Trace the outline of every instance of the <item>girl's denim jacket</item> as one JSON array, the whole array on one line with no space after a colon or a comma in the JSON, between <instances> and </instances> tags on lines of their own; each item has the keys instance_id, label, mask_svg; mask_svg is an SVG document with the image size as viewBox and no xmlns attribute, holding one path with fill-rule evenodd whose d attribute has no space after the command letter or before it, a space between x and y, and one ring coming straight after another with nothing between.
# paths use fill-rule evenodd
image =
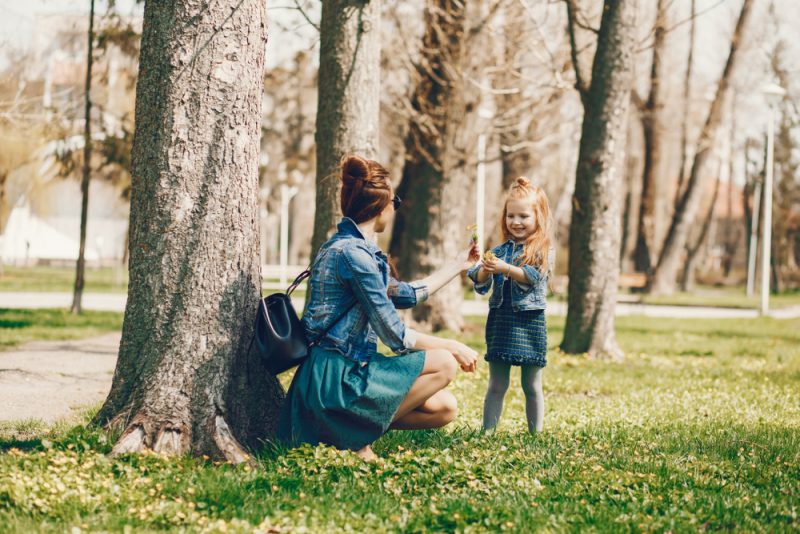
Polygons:
<instances>
[{"instance_id":1,"label":"girl's denim jacket","mask_svg":"<svg viewBox=\"0 0 800 534\"><path fill-rule=\"evenodd\" d=\"M550 273L542 274L534 266L528 265L519 266L524 272L529 283L523 284L509 278L511 284L512 308L515 311L544 310L546 306L547 286ZM494 287L489 303L490 308L498 308L502 306L503 300L503 285L506 274L495 274L490 276L482 283L478 283L477 276L482 264L478 263L468 271L468 277L473 281L476 292L482 295L488 293L490 289ZM524 249L524 244L509 240L504 243L491 249L496 257L512 265L516 265ZM551 248L548 254L549 265L551 269L555 262L555 249Z\"/></svg>"},{"instance_id":2,"label":"girl's denim jacket","mask_svg":"<svg viewBox=\"0 0 800 534\"><path fill-rule=\"evenodd\" d=\"M394 353L406 353L415 346L417 333L404 325L395 309L411 308L428 298L427 285L400 282L391 277L387 257L376 244L366 238L353 220L346 217L338 224L336 233L320 249L314 262L309 283L310 299L302 320L308 340L314 340L355 301L353 308L332 327L319 343L320 347L338 351L346 357L361 362L368 362L377 349L378 336Z\"/></svg>"}]
</instances>

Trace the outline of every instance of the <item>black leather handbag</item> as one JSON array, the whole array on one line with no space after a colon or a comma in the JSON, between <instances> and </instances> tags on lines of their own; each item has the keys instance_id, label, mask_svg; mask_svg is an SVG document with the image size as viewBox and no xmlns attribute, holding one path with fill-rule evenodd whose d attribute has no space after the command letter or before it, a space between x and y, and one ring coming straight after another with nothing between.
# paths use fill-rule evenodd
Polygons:
<instances>
[{"instance_id":1,"label":"black leather handbag","mask_svg":"<svg viewBox=\"0 0 800 534\"><path fill-rule=\"evenodd\" d=\"M301 273L284 293L276 293L261 299L255 323L254 338L259 352L267 368L271 373L276 375L300 364L307 358L311 347L319 342L335 324L345 316L355 304L355 301L319 335L310 344L307 339L303 327L291 301L291 294L301 282L310 276L310 269Z\"/></svg>"}]
</instances>

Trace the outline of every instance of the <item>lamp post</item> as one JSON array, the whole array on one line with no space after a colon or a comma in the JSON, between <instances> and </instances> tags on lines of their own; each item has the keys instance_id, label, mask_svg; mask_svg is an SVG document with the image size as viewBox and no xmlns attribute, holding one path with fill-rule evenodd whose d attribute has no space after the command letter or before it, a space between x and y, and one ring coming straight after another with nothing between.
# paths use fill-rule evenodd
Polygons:
<instances>
[{"instance_id":1,"label":"lamp post","mask_svg":"<svg viewBox=\"0 0 800 534\"><path fill-rule=\"evenodd\" d=\"M771 249L772 217L773 162L774 158L774 126L776 115L776 107L785 94L785 90L777 84L772 83L763 87L762 91L769 106L769 119L767 133L767 158L764 185L764 209L762 248L762 279L760 315L766 315L769 309L770 271Z\"/></svg>"}]
</instances>

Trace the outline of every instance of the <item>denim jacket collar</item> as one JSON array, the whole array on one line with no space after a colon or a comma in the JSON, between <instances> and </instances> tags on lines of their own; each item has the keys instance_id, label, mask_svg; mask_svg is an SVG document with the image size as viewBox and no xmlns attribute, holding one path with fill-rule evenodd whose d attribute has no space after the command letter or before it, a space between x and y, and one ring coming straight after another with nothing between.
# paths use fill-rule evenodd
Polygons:
<instances>
[{"instance_id":1,"label":"denim jacket collar","mask_svg":"<svg viewBox=\"0 0 800 534\"><path fill-rule=\"evenodd\" d=\"M336 231L340 236L347 237L353 237L357 239L362 239L366 242L368 247L374 252L380 252L380 248L377 243L365 236L354 220L349 217L342 217L342 219L336 226Z\"/></svg>"}]
</instances>

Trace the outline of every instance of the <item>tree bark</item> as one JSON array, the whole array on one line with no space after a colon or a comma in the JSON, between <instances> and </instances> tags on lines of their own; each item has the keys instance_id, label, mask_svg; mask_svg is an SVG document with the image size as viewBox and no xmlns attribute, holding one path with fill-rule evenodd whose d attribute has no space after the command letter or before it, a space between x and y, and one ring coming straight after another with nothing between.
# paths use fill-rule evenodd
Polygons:
<instances>
[{"instance_id":1,"label":"tree bark","mask_svg":"<svg viewBox=\"0 0 800 534\"><path fill-rule=\"evenodd\" d=\"M703 170L712 151L715 139L722 117L722 107L728 93L735 62L741 43L746 23L752 10L753 0L744 0L732 39L728 58L718 85L716 94L698 140L694 158L684 191L677 205L656 266L648 282L647 290L654 294L671 294L675 291L676 276L680 260L687 241L689 231L696 216L704 185Z\"/></svg>"},{"instance_id":2,"label":"tree bark","mask_svg":"<svg viewBox=\"0 0 800 534\"><path fill-rule=\"evenodd\" d=\"M82 310L82 296L85 279L85 250L88 215L88 206L91 154L91 124L90 120L92 103L91 96L93 57L95 1L91 0L90 5L87 54L87 69L85 83L85 110L83 165L81 185L81 194L82 198L79 245L79 252L76 267L76 274L71 312L75 314L80 314Z\"/></svg>"},{"instance_id":3,"label":"tree bark","mask_svg":"<svg viewBox=\"0 0 800 534\"><path fill-rule=\"evenodd\" d=\"M321 245L330 237L341 216L339 198L340 184L338 178L340 160L346 154L356 154L371 159L376 159L379 134L380 73L380 0L326 0L322 5L320 28L320 63L318 79L318 104L316 122L316 206L312 244L312 259Z\"/></svg>"},{"instance_id":4,"label":"tree bark","mask_svg":"<svg viewBox=\"0 0 800 534\"><path fill-rule=\"evenodd\" d=\"M418 78L411 103L414 114L406 140L406 160L398 193L405 201L395 218L390 251L396 260L399 273L405 279L424 277L455 256L460 248L467 246L469 235L465 230L468 214L464 209L464 196L472 185L474 154L477 137L477 109L480 102L480 93L465 82L463 74L470 58L463 53L471 12L461 0L430 0L425 11L426 29L423 39L422 57L417 67ZM455 283L446 286L412 312L415 320L424 323L434 330L447 329L459 332L464 324L460 309L463 298L461 284ZM469 9L479 10L480 3L473 2Z\"/></svg>"},{"instance_id":5,"label":"tree bark","mask_svg":"<svg viewBox=\"0 0 800 534\"><path fill-rule=\"evenodd\" d=\"M663 109L662 96L662 81L665 77L663 57L666 46L666 14L665 0L657 0L652 62L650 73L650 88L648 98L641 113L644 142L644 164L638 218L636 244L634 252L634 267L637 272L651 273L654 233L654 221L656 205L655 184L657 167L661 157L661 114Z\"/></svg>"},{"instance_id":6,"label":"tree bark","mask_svg":"<svg viewBox=\"0 0 800 534\"><path fill-rule=\"evenodd\" d=\"M688 128L690 116L691 104L691 82L693 67L694 50L696 29L696 0L691 0L690 13L690 30L687 59L686 70L684 75L683 92L683 111L681 119L681 142L680 146L681 152L680 161L678 169L678 180L676 185L673 204L677 207L683 190L683 185L685 181L687 156L688 150Z\"/></svg>"},{"instance_id":7,"label":"tree bark","mask_svg":"<svg viewBox=\"0 0 800 534\"><path fill-rule=\"evenodd\" d=\"M620 246L621 170L633 78L636 2L632 0L606 0L592 70L592 80L583 98L585 110L576 176L569 244L569 267L568 312L561 349L569 353L588 352L591 357L619 359L623 354L617 343L614 328Z\"/></svg>"},{"instance_id":8,"label":"tree bark","mask_svg":"<svg viewBox=\"0 0 800 534\"><path fill-rule=\"evenodd\" d=\"M712 224L721 181L718 171L718 176L716 180L710 206L705 216L698 236L696 242L692 245L688 245L686 251L686 260L684 263L681 281L681 291L690 292L694 290L695 284L695 276L697 267L697 263L700 257L698 253L705 244L708 238L709 230Z\"/></svg>"},{"instance_id":9,"label":"tree bark","mask_svg":"<svg viewBox=\"0 0 800 534\"><path fill-rule=\"evenodd\" d=\"M245 447L253 447L274 431L282 390L278 381L267 372L250 346L260 289L258 213L258 162L266 28L264 3L253 0L221 0L211 5L186 1L148 2L145 7L135 114L136 122L133 149L129 265L130 281L118 361L111 390L95 422L124 430L112 454L150 450L170 454L194 453L239 463L248 459Z\"/></svg>"}]
</instances>

